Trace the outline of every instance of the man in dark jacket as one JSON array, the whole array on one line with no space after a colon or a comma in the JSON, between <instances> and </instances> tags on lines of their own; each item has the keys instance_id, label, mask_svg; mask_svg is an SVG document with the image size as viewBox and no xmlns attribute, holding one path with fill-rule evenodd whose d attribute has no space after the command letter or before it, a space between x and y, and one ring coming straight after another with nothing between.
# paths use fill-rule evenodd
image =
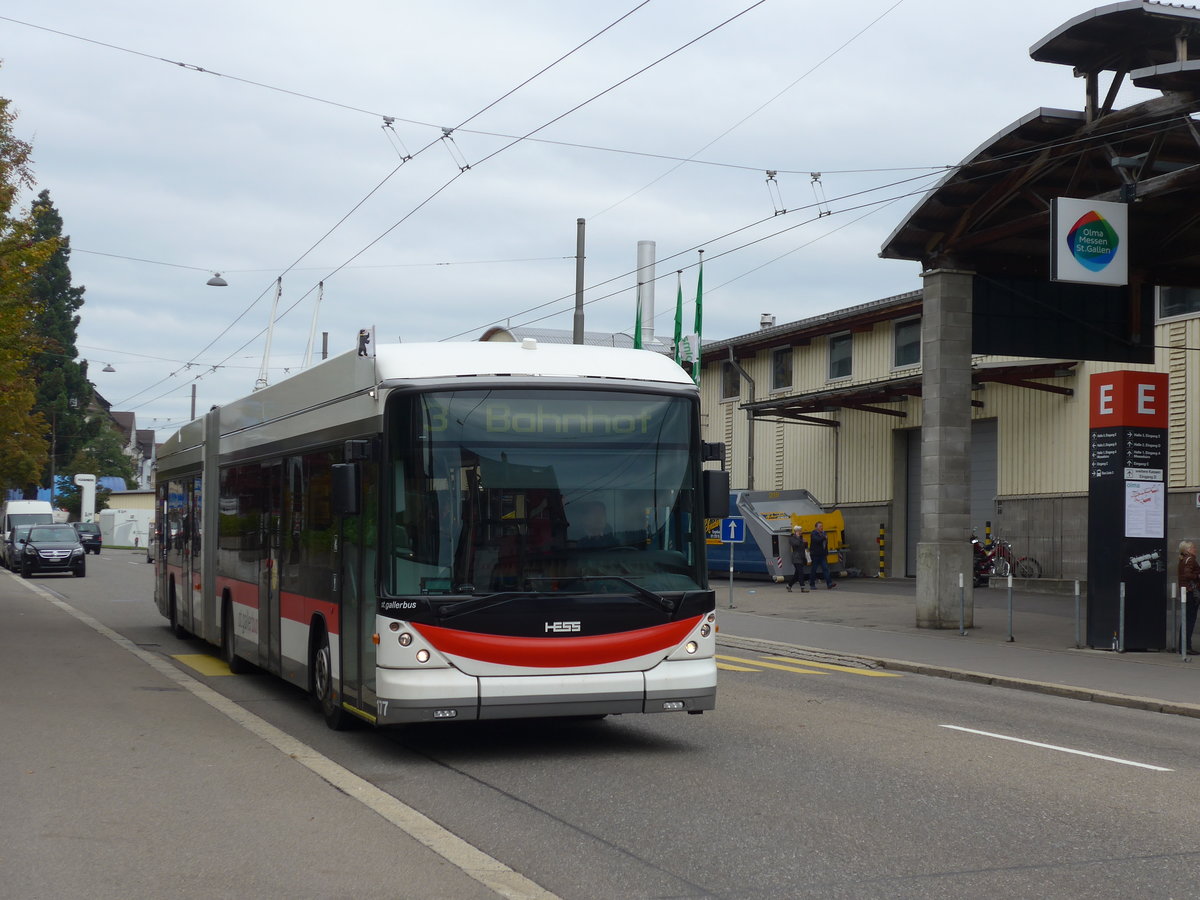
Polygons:
<instances>
[{"instance_id":1,"label":"man in dark jacket","mask_svg":"<svg viewBox=\"0 0 1200 900\"><path fill-rule=\"evenodd\" d=\"M798 580L801 585L801 592L808 592L808 588L804 587L805 571L809 558L809 552L803 538L802 527L796 524L788 538L791 558L794 569L791 577L786 586L789 592Z\"/></svg>"},{"instance_id":2,"label":"man in dark jacket","mask_svg":"<svg viewBox=\"0 0 1200 900\"><path fill-rule=\"evenodd\" d=\"M823 528L823 522L817 521L810 535L809 542L809 550L812 561L809 580L811 589L815 589L818 570L823 574L827 589L834 589L837 585L832 580L828 562L828 537Z\"/></svg>"}]
</instances>

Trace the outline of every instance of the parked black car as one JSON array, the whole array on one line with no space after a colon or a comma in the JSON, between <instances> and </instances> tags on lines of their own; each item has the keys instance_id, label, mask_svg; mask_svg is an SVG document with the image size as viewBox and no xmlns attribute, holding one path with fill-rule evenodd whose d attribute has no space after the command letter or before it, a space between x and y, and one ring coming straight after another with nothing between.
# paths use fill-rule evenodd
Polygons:
<instances>
[{"instance_id":1,"label":"parked black car","mask_svg":"<svg viewBox=\"0 0 1200 900\"><path fill-rule=\"evenodd\" d=\"M86 573L85 551L73 527L69 524L31 525L27 537L20 541L16 548L19 565L18 569L23 577L27 578L36 573L55 572L70 573L77 577L84 577Z\"/></svg>"},{"instance_id":2,"label":"parked black car","mask_svg":"<svg viewBox=\"0 0 1200 900\"><path fill-rule=\"evenodd\" d=\"M85 552L90 552L99 555L101 551L102 543L101 529L98 523L72 523Z\"/></svg>"},{"instance_id":3,"label":"parked black car","mask_svg":"<svg viewBox=\"0 0 1200 900\"><path fill-rule=\"evenodd\" d=\"M31 525L14 525L12 529L0 547L0 564L14 572L19 571L19 555L21 548L19 544L20 540L27 538Z\"/></svg>"}]
</instances>

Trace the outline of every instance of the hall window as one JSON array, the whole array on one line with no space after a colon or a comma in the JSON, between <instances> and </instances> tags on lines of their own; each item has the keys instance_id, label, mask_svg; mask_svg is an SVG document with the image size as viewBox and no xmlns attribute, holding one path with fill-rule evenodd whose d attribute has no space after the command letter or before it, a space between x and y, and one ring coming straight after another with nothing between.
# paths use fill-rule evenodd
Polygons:
<instances>
[{"instance_id":1,"label":"hall window","mask_svg":"<svg viewBox=\"0 0 1200 900\"><path fill-rule=\"evenodd\" d=\"M789 346L772 350L771 361L771 391L778 391L790 388L793 382L793 349Z\"/></svg>"},{"instance_id":2,"label":"hall window","mask_svg":"<svg viewBox=\"0 0 1200 900\"><path fill-rule=\"evenodd\" d=\"M917 365L921 360L921 320L917 318L895 321L893 328L894 346L894 357L893 368L899 368Z\"/></svg>"},{"instance_id":3,"label":"hall window","mask_svg":"<svg viewBox=\"0 0 1200 900\"><path fill-rule=\"evenodd\" d=\"M1186 287L1163 286L1158 289L1158 315L1159 319L1181 316L1200 314L1200 288Z\"/></svg>"},{"instance_id":4,"label":"hall window","mask_svg":"<svg viewBox=\"0 0 1200 900\"><path fill-rule=\"evenodd\" d=\"M848 332L831 336L828 343L829 351L829 380L848 378L852 373L852 334Z\"/></svg>"},{"instance_id":5,"label":"hall window","mask_svg":"<svg viewBox=\"0 0 1200 900\"><path fill-rule=\"evenodd\" d=\"M721 375L721 399L737 399L740 395L740 377L738 372L731 362L726 361L722 364Z\"/></svg>"}]
</instances>

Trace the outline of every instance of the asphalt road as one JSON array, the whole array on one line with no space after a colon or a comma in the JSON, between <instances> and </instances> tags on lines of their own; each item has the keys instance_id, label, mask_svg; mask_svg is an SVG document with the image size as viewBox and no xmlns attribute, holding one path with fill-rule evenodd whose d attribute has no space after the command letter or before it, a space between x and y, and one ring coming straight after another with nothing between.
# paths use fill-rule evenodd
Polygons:
<instances>
[{"instance_id":1,"label":"asphalt road","mask_svg":"<svg viewBox=\"0 0 1200 900\"><path fill-rule=\"evenodd\" d=\"M463 723L388 731L329 732L298 690L267 675L205 676L174 658L217 649L172 638L150 599L150 567L135 555L109 550L90 558L87 579L36 579L67 603L172 664L561 898L613 898L1059 898L1200 897L1200 856L1194 828L1200 800L1200 721L945 680L836 666L835 659L796 660L724 648L717 711L700 716L613 717L601 722ZM396 826L367 817L333 843L362 870L379 864L379 845ZM198 818L237 803L287 810L277 797L255 797L253 783L206 772L209 791L228 791L229 798L196 797ZM191 831L177 838L180 860L197 851ZM398 883L395 896L456 897L459 893L415 892ZM80 674L63 665L58 691ZM263 744L281 768L297 764ZM311 818L312 804L296 802L295 816ZM323 896L314 886L291 896ZM99 753L111 736L94 734ZM14 698L1 701L14 722ZM22 588L8 580L0 597ZM27 802L63 802L56 795Z\"/></svg>"}]
</instances>

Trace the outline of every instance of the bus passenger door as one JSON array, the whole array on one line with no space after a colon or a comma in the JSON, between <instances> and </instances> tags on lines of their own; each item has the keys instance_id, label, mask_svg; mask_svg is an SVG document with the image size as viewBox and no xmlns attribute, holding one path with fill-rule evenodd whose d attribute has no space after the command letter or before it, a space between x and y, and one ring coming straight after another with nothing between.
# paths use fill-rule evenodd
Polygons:
<instances>
[{"instance_id":1,"label":"bus passenger door","mask_svg":"<svg viewBox=\"0 0 1200 900\"><path fill-rule=\"evenodd\" d=\"M360 461L360 508L358 514L340 517L339 524L341 662L341 694L343 700L371 715L375 715L376 695L375 670L376 656L374 640L375 626L375 580L378 465L372 460Z\"/></svg>"},{"instance_id":2,"label":"bus passenger door","mask_svg":"<svg viewBox=\"0 0 1200 900\"><path fill-rule=\"evenodd\" d=\"M260 528L261 559L259 578L259 665L273 673L280 674L280 606L283 511L283 465L277 461L262 464L260 482L262 493Z\"/></svg>"}]
</instances>

